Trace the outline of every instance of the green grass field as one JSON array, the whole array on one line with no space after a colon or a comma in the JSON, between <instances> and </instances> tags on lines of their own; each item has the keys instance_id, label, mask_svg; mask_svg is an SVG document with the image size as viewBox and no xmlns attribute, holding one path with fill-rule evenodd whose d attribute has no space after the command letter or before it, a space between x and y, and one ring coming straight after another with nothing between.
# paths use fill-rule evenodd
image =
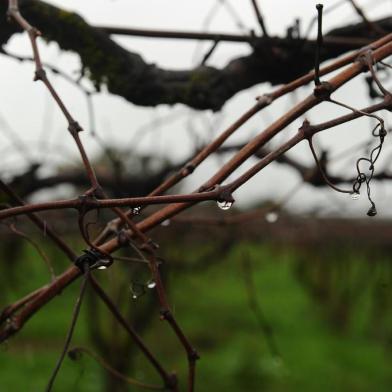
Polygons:
<instances>
[{"instance_id":1,"label":"green grass field","mask_svg":"<svg viewBox=\"0 0 392 392\"><path fill-rule=\"evenodd\" d=\"M277 250L270 246L240 244L222 262L195 273L171 271L169 295L177 318L201 355L197 370L197 391L239 391L392 391L391 357L385 343L369 332L369 325L375 322L371 318L371 288L364 287L351 313L350 321L344 330L336 329L328 320L324 305L315 299L299 280L295 272L298 259L297 251L288 249ZM70 316L79 285L78 281L30 320L19 334L0 348L0 391L43 391L60 352L70 320ZM102 391L104 371L91 358L85 357L76 363L66 358L55 385L54 391ZM3 276L1 284L6 287L4 297L0 298L2 306L46 282L47 274L42 262L26 244L23 257L14 269L15 273L12 284ZM180 379L184 380L186 365L184 352L165 323L159 321L158 315L143 336L167 368L178 372ZM245 250L251 255L257 299L271 325L281 355L279 359L270 354L265 338L255 317L248 305L240 258ZM130 375L146 382L160 381L139 353L135 359L135 366ZM90 346L83 309L75 332L74 343ZM126 292L131 307L143 306L144 296L135 303ZM366 261L358 258L358 271L353 271L351 276L357 276ZM383 329L389 323L383 318ZM357 260L355 254L350 256L353 260ZM63 267L66 261L59 261ZM386 315L390 309L384 308Z\"/></svg>"}]
</instances>

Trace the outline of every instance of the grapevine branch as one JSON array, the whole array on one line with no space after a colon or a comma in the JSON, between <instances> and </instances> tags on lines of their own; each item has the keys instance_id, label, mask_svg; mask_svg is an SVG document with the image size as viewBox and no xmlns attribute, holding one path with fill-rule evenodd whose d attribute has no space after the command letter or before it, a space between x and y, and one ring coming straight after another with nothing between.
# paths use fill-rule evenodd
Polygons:
<instances>
[{"instance_id":1,"label":"grapevine branch","mask_svg":"<svg viewBox=\"0 0 392 392\"><path fill-rule=\"evenodd\" d=\"M319 68L321 40L327 41L321 34L321 15L319 21L318 53L315 70L258 99L255 104L211 143L206 146L179 170L146 196L108 199L95 174L79 135L82 128L73 118L46 75L39 53L37 39L42 34L20 14L17 0L9 0L8 14L20 28L28 33L32 49L35 66L35 79L43 82L66 119L68 127L80 154L91 187L78 198L33 204L26 204L1 180L0 187L16 206L0 210L0 220L25 214L58 245L74 264L50 283L8 306L0 315L0 341L4 341L20 330L30 317L84 273L85 277L65 344L58 363L50 379L47 391L51 388L71 340L85 287L89 281L93 288L117 320L126 330L160 375L166 388L178 391L177 378L166 371L123 317L113 303L90 273L90 269L102 264L97 263L80 265L80 261L91 259L110 259L110 264L114 261L111 254L122 247L133 246L148 263L154 282L162 319L167 321L186 353L188 362L188 376L187 391L193 392L195 383L195 366L198 354L173 316L161 276L156 246L146 233L164 221L202 201L216 201L229 207L234 201L233 193L271 163L280 159L282 155L302 141L310 141L315 134L365 116L374 116L375 112L392 109L392 97L378 79L373 66L392 54L392 34L388 34L364 48L335 61L326 67ZM164 195L171 188L189 175L214 152L249 119L279 98L312 81L316 84L314 92L297 104L247 143L203 184L190 194ZM323 102L336 102L330 97L334 92L361 73L368 70L382 93L382 101L360 110L352 109L350 113L322 123L313 125L305 121L296 134L261 158L249 169L228 183L223 184L243 163L252 157L275 136L312 108ZM79 224L81 235L90 247L84 256L77 257L74 251L46 225L36 213L41 211L65 209L74 208L79 212ZM90 240L85 219L87 211L111 207L118 217L109 223L95 240ZM132 221L135 207L145 208L154 204L169 204L148 215L137 223ZM57 10L41 2L33 3L27 0L21 2L32 15L45 7L52 13ZM374 149L368 161L374 164L381 151L382 139L379 146ZM321 83L319 77L337 70L341 71L329 80ZM102 32L96 32L98 41L111 45ZM256 2L252 2L258 19L262 19ZM386 136L376 130L372 133L380 139ZM369 185L372 176L366 180L369 199L370 195ZM133 207L128 212L123 211L121 207ZM262 25L265 39L270 39ZM120 58L124 53L117 47ZM77 19L84 27L85 22ZM9 38L0 36L4 40Z\"/></svg>"},{"instance_id":2,"label":"grapevine branch","mask_svg":"<svg viewBox=\"0 0 392 392\"><path fill-rule=\"evenodd\" d=\"M165 220L178 213L189 206L189 204L182 203L169 206L151 215L137 225L143 231L148 230ZM288 121L285 115L259 135L256 140L250 143L241 150L242 152L246 149L248 155L250 149L253 153L253 146L249 149L249 144L255 145L259 147L265 139L264 135L272 133L273 131L278 132ZM361 71L361 67L359 63L354 64L333 79L341 85L350 78L352 78ZM388 35L374 44L373 47L381 47L373 53L377 53L381 59L389 55L391 50L391 45L387 43L392 37ZM349 115L343 116L343 121L332 120L318 126L317 129L321 131L337 125L345 121L350 121L355 118L360 117L360 113L354 113ZM64 272L63 276L59 277L66 286L78 276L78 270L75 268L71 268ZM291 110L298 116L304 112L303 105L309 106L309 101L319 102L321 98L314 96L310 96L304 102L299 104ZM104 251L114 251L120 246L119 239L115 238L105 242ZM226 165L214 178L227 176L228 170ZM371 107L375 111L386 107L384 103ZM296 136L293 144L297 143L305 137ZM284 150L290 148L287 146L273 155L280 155ZM339 65L344 65L347 60L343 61L339 60ZM308 82L311 80L313 75L304 79ZM230 167L233 166L233 161L229 161ZM300 85L300 82L296 81L295 84ZM271 162L271 155L267 158ZM350 58L355 58L355 55L351 55ZM51 288L48 292L52 292L53 286ZM296 117L292 114L290 117ZM262 138L262 142L258 141ZM237 159L237 155L233 158Z\"/></svg>"}]
</instances>

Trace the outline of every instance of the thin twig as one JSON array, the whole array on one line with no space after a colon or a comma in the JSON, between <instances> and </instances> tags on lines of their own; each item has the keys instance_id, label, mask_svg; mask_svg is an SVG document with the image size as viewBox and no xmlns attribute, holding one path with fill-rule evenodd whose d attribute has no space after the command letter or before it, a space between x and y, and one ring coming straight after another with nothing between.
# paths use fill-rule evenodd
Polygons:
<instances>
[{"instance_id":1,"label":"thin twig","mask_svg":"<svg viewBox=\"0 0 392 392\"><path fill-rule=\"evenodd\" d=\"M22 231L18 229L17 229L15 224L11 224L8 226L12 232L28 241L37 251L39 255L40 255L47 267L49 271L52 281L54 281L56 277L55 278L55 274L52 263L44 251L37 242L32 239L32 238Z\"/></svg>"},{"instance_id":2,"label":"thin twig","mask_svg":"<svg viewBox=\"0 0 392 392\"><path fill-rule=\"evenodd\" d=\"M318 14L318 24L317 43L315 55L315 72L314 81L316 86L319 86L321 83L319 75L320 69L320 51L323 43L322 26L322 15L323 5L321 4L317 4L316 6Z\"/></svg>"},{"instance_id":3,"label":"thin twig","mask_svg":"<svg viewBox=\"0 0 392 392\"><path fill-rule=\"evenodd\" d=\"M88 264L85 268L85 272L84 277L81 284L79 295L76 301L72 316L71 322L66 338L63 349L61 353L57 363L52 373L48 383L45 390L47 392L51 391L57 375L59 371L70 344L76 324L79 315L82 302L87 285L89 274L89 269Z\"/></svg>"},{"instance_id":4,"label":"thin twig","mask_svg":"<svg viewBox=\"0 0 392 392\"><path fill-rule=\"evenodd\" d=\"M257 0L251 0L252 5L258 22L262 31L264 36L266 37L270 36L269 35L265 26L264 20L261 13L258 5Z\"/></svg>"},{"instance_id":5,"label":"thin twig","mask_svg":"<svg viewBox=\"0 0 392 392\"><path fill-rule=\"evenodd\" d=\"M94 170L91 165L79 136L79 132L83 130L79 124L74 119L68 110L60 97L49 80L43 67L37 43L37 38L41 35L40 31L28 23L25 18L21 14L18 5L18 0L9 0L8 15L13 18L20 27L28 33L33 53L33 57L35 65L35 80L39 80L43 82L66 119L68 123L68 129L77 146L91 184L91 191L94 192L100 188Z\"/></svg>"},{"instance_id":6,"label":"thin twig","mask_svg":"<svg viewBox=\"0 0 392 392\"><path fill-rule=\"evenodd\" d=\"M116 319L123 327L133 339L143 353L161 376L166 386L172 390L177 392L177 379L175 374L170 374L164 370L163 366L160 363L155 357L142 340L121 314L117 307L100 286L94 277L90 276L90 280L92 287L99 296Z\"/></svg>"},{"instance_id":7,"label":"thin twig","mask_svg":"<svg viewBox=\"0 0 392 392\"><path fill-rule=\"evenodd\" d=\"M109 373L116 378L125 382L130 385L144 389L157 390L164 390L165 388L160 386L149 384L144 383L137 380L133 378L126 376L111 366L102 358L91 350L87 348L83 347L74 347L68 351L68 356L73 360L79 359L79 356L83 353L91 357L98 363Z\"/></svg>"},{"instance_id":8,"label":"thin twig","mask_svg":"<svg viewBox=\"0 0 392 392\"><path fill-rule=\"evenodd\" d=\"M242 263L244 278L245 288L247 296L249 307L253 313L260 326L262 332L264 336L267 343L268 348L272 356L276 358L281 358L281 356L277 345L272 327L270 323L267 319L263 311L257 298L257 292L253 278L254 272L252 268L252 264L249 255L249 253L243 252Z\"/></svg>"},{"instance_id":9,"label":"thin twig","mask_svg":"<svg viewBox=\"0 0 392 392\"><path fill-rule=\"evenodd\" d=\"M370 21L367 17L365 13L362 9L362 8L358 6L357 2L354 0L348 0L351 4L356 12L361 18L366 25L367 25L370 30L374 31L377 35L382 35L386 34L385 30L376 24Z\"/></svg>"}]
</instances>

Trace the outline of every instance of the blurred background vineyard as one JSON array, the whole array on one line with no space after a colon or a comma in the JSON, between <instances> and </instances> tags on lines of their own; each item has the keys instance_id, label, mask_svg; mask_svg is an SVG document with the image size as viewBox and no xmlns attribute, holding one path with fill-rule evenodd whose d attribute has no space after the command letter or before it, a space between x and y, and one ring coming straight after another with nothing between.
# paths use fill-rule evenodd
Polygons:
<instances>
[{"instance_id":1,"label":"blurred background vineyard","mask_svg":"<svg viewBox=\"0 0 392 392\"><path fill-rule=\"evenodd\" d=\"M389 222L349 221L307 218L295 219L282 215L274 224L259 219L223 230L221 225L205 226L178 221L158 229L153 235L164 240L161 252L163 259L168 261L166 279L175 314L201 355L197 390L202 391L332 391L389 391L392 387L392 317L390 312L392 273L390 261L390 247L387 242ZM78 289L77 282L32 318L22 331L0 348L1 391L42 391L63 344ZM153 290L132 300L131 285L148 280L146 266L117 262L118 267L96 274L134 324L136 329L164 362L165 367L177 371L185 380L184 353L167 325L160 321ZM115 368L134 378L148 382L159 381L151 367L126 338L121 328L89 291L72 345L91 348ZM27 242L10 235L1 247L1 308L47 282L48 269L34 248ZM114 379L89 356L81 355L75 360L66 358L55 391L115 391L140 390ZM68 263L47 241L45 252L54 261L56 271L61 271ZM199 208L198 217L209 216L216 210L208 207ZM76 249L83 246L70 237ZM216 218L220 220L222 213L216 212Z\"/></svg>"}]
</instances>

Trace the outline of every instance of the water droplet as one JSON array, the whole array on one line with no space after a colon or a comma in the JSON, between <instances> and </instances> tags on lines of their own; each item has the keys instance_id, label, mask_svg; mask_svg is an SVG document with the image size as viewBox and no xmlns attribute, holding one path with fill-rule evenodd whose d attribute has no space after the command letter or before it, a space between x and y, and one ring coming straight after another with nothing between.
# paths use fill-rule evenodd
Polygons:
<instances>
[{"instance_id":1,"label":"water droplet","mask_svg":"<svg viewBox=\"0 0 392 392\"><path fill-rule=\"evenodd\" d=\"M156 282L153 280L152 280L147 283L147 287L150 289L152 289L156 287Z\"/></svg>"},{"instance_id":2,"label":"water droplet","mask_svg":"<svg viewBox=\"0 0 392 392\"><path fill-rule=\"evenodd\" d=\"M360 197L360 193L358 192L354 192L349 195L351 195L351 199L354 200L358 200Z\"/></svg>"},{"instance_id":3,"label":"water droplet","mask_svg":"<svg viewBox=\"0 0 392 392\"><path fill-rule=\"evenodd\" d=\"M102 270L108 269L106 268L108 267L104 265L100 265L102 266L97 267L97 269Z\"/></svg>"},{"instance_id":4,"label":"water droplet","mask_svg":"<svg viewBox=\"0 0 392 392\"><path fill-rule=\"evenodd\" d=\"M165 227L170 225L170 221L171 220L167 219L165 220L161 223L162 224L160 225Z\"/></svg>"},{"instance_id":5,"label":"water droplet","mask_svg":"<svg viewBox=\"0 0 392 392\"><path fill-rule=\"evenodd\" d=\"M94 263L94 268L96 265L96 268L100 270L104 270L108 268L112 263L112 260L106 259L100 259L95 265Z\"/></svg>"},{"instance_id":6,"label":"water droplet","mask_svg":"<svg viewBox=\"0 0 392 392\"><path fill-rule=\"evenodd\" d=\"M265 216L266 221L269 223L273 223L277 221L279 217L278 213L274 211L269 211Z\"/></svg>"},{"instance_id":7,"label":"water droplet","mask_svg":"<svg viewBox=\"0 0 392 392\"><path fill-rule=\"evenodd\" d=\"M367 214L369 217L373 217L377 215L377 211L375 205L372 205L369 209L367 213Z\"/></svg>"},{"instance_id":8,"label":"water droplet","mask_svg":"<svg viewBox=\"0 0 392 392\"><path fill-rule=\"evenodd\" d=\"M134 300L138 299L140 297L145 294L145 285L137 282L132 282L130 288L131 295Z\"/></svg>"},{"instance_id":9,"label":"water droplet","mask_svg":"<svg viewBox=\"0 0 392 392\"><path fill-rule=\"evenodd\" d=\"M230 201L226 201L224 200L222 201L217 201L217 204L219 208L223 210L227 210L230 209L233 204L234 203Z\"/></svg>"},{"instance_id":10,"label":"water droplet","mask_svg":"<svg viewBox=\"0 0 392 392\"><path fill-rule=\"evenodd\" d=\"M138 207L134 207L132 210L133 215L138 215L140 212L141 208L140 206Z\"/></svg>"}]
</instances>

